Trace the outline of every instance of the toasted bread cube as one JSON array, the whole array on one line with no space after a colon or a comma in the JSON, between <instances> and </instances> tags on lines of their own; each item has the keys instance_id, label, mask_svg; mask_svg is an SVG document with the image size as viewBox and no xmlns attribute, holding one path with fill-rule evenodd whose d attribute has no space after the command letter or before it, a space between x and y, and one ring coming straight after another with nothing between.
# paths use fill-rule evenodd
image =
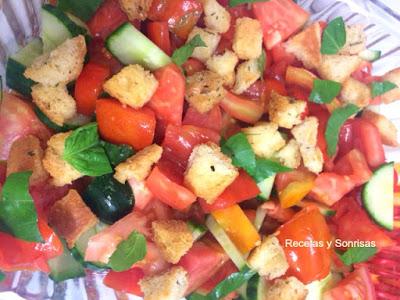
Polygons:
<instances>
[{"instance_id":1,"label":"toasted bread cube","mask_svg":"<svg viewBox=\"0 0 400 300\"><path fill-rule=\"evenodd\" d=\"M317 174L321 172L323 169L323 155L319 147L316 146L300 145L300 152L303 159L304 166L310 171Z\"/></svg>"},{"instance_id":2,"label":"toasted bread cube","mask_svg":"<svg viewBox=\"0 0 400 300\"><path fill-rule=\"evenodd\" d=\"M202 113L206 113L209 111L222 100L226 93L226 90L223 88L224 80L222 77L215 73L210 71L201 71L196 73L191 76L187 77L186 86L185 97L191 106L195 108L198 112Z\"/></svg>"},{"instance_id":3,"label":"toasted bread cube","mask_svg":"<svg viewBox=\"0 0 400 300\"><path fill-rule=\"evenodd\" d=\"M38 107L51 121L60 126L61 126L68 120L75 116L77 112L76 103L73 97L70 96L65 85L51 86L46 86L41 84L37 84L32 87L32 95L33 101Z\"/></svg>"},{"instance_id":4,"label":"toasted bread cube","mask_svg":"<svg viewBox=\"0 0 400 300\"><path fill-rule=\"evenodd\" d=\"M47 172L44 168L42 163L43 155L44 155L38 138L31 135L25 136L27 137L22 137L14 141L10 149L9 158L8 156L6 173L8 177L12 173L24 171L32 171L29 181L31 185L45 181L49 176Z\"/></svg>"},{"instance_id":5,"label":"toasted bread cube","mask_svg":"<svg viewBox=\"0 0 400 300\"><path fill-rule=\"evenodd\" d=\"M308 292L306 286L295 277L291 276L286 278L276 280L273 285L268 287L266 291L265 300L302 300L306 299Z\"/></svg>"},{"instance_id":6,"label":"toasted bread cube","mask_svg":"<svg viewBox=\"0 0 400 300\"><path fill-rule=\"evenodd\" d=\"M235 53L227 49L223 54L219 55L214 55L206 61L206 65L209 70L216 73L222 77L224 81L227 86L233 86L235 79L235 68L239 60Z\"/></svg>"},{"instance_id":7,"label":"toasted bread cube","mask_svg":"<svg viewBox=\"0 0 400 300\"><path fill-rule=\"evenodd\" d=\"M121 183L125 183L129 179L133 178L137 181L141 181L148 177L149 173L150 175L152 165L156 163L161 157L163 150L158 144L153 144L141 150L132 156L128 158L125 162L120 163L115 169L114 178Z\"/></svg>"},{"instance_id":8,"label":"toasted bread cube","mask_svg":"<svg viewBox=\"0 0 400 300\"><path fill-rule=\"evenodd\" d=\"M202 0L203 7L204 11L204 21L207 28L219 33L224 33L228 31L230 27L231 16L227 9L222 6L215 0Z\"/></svg>"},{"instance_id":9,"label":"toasted bread cube","mask_svg":"<svg viewBox=\"0 0 400 300\"><path fill-rule=\"evenodd\" d=\"M350 103L358 106L359 107L364 107L368 105L371 99L371 91L369 87L365 84L351 77L350 77L342 84L342 89L340 95L342 101L346 103Z\"/></svg>"},{"instance_id":10,"label":"toasted bread cube","mask_svg":"<svg viewBox=\"0 0 400 300\"><path fill-rule=\"evenodd\" d=\"M265 158L269 158L273 156L275 152L279 151L283 147L285 146L285 141L282 136L278 130L278 125L274 123L263 122L259 122L252 127L243 128L242 131L246 136L253 150L256 155Z\"/></svg>"},{"instance_id":11,"label":"toasted bread cube","mask_svg":"<svg viewBox=\"0 0 400 300\"><path fill-rule=\"evenodd\" d=\"M318 70L319 74L323 79L336 81L342 83L351 76L352 73L358 69L362 62L362 60L359 56L341 55L322 55L322 62Z\"/></svg>"},{"instance_id":12,"label":"toasted bread cube","mask_svg":"<svg viewBox=\"0 0 400 300\"><path fill-rule=\"evenodd\" d=\"M49 222L56 230L58 234L65 239L69 248L73 248L76 242L83 233L98 223L98 219L86 205L76 190L71 189L66 196L56 202L50 209L48 217Z\"/></svg>"},{"instance_id":13,"label":"toasted bread cube","mask_svg":"<svg viewBox=\"0 0 400 300\"><path fill-rule=\"evenodd\" d=\"M218 145L210 142L208 143L195 146L190 156L187 168L184 175L184 184L191 189L197 197L204 198L207 203L212 204L216 199L236 178L239 174L238 170L231 164L231 159L222 153Z\"/></svg>"},{"instance_id":14,"label":"toasted bread cube","mask_svg":"<svg viewBox=\"0 0 400 300\"><path fill-rule=\"evenodd\" d=\"M184 268L179 266L175 266L167 271L159 275L151 276L146 277L139 281L139 284L144 294L144 300L180 300L184 295L189 283L188 282L187 273Z\"/></svg>"},{"instance_id":15,"label":"toasted bread cube","mask_svg":"<svg viewBox=\"0 0 400 300\"><path fill-rule=\"evenodd\" d=\"M105 91L117 99L124 104L128 105L136 109L145 105L150 99L155 92L158 86L158 82L152 74L141 66L136 64L124 67L121 71L105 82L103 86Z\"/></svg>"},{"instance_id":16,"label":"toasted bread cube","mask_svg":"<svg viewBox=\"0 0 400 300\"><path fill-rule=\"evenodd\" d=\"M362 118L375 125L378 129L380 133L382 140L383 144L390 146L396 147L400 145L399 144L397 140L397 129L393 122L388 119L384 116L378 113L374 112L370 110L364 110L362 116Z\"/></svg>"},{"instance_id":17,"label":"toasted bread cube","mask_svg":"<svg viewBox=\"0 0 400 300\"><path fill-rule=\"evenodd\" d=\"M382 80L391 82L397 85L397 88L395 88L385 93L380 96L383 102L386 103L390 103L397 100L400 100L400 68L397 68L385 74L382 78Z\"/></svg>"},{"instance_id":18,"label":"toasted bread cube","mask_svg":"<svg viewBox=\"0 0 400 300\"><path fill-rule=\"evenodd\" d=\"M362 51L366 49L366 36L363 29L363 25L359 24L355 24L357 25L347 25L346 28L346 42L342 49L340 50L339 54L346 55L356 55L360 53Z\"/></svg>"},{"instance_id":19,"label":"toasted bread cube","mask_svg":"<svg viewBox=\"0 0 400 300\"><path fill-rule=\"evenodd\" d=\"M292 134L296 140L299 144L299 145L314 146L315 146L317 142L318 126L318 120L317 118L312 116L313 117L308 117L300 124L294 127L291 131Z\"/></svg>"},{"instance_id":20,"label":"toasted bread cube","mask_svg":"<svg viewBox=\"0 0 400 300\"><path fill-rule=\"evenodd\" d=\"M67 184L71 184L75 180L83 176L80 172L75 169L64 160L63 159L64 145L67 138L71 133L71 131L64 133L59 133L52 136L47 143L47 146L43 160L43 165L47 172L51 175L53 184L56 186L62 186Z\"/></svg>"},{"instance_id":21,"label":"toasted bread cube","mask_svg":"<svg viewBox=\"0 0 400 300\"><path fill-rule=\"evenodd\" d=\"M220 36L218 33L211 30L205 29L195 26L188 36L187 42L188 42L197 35L199 35L202 40L206 45L205 47L196 47L193 52L191 56L192 57L197 59L204 63L212 56L216 49L220 41Z\"/></svg>"},{"instance_id":22,"label":"toasted bread cube","mask_svg":"<svg viewBox=\"0 0 400 300\"><path fill-rule=\"evenodd\" d=\"M24 76L36 82L44 85L53 86L60 84L66 84L74 80L78 77L82 70L86 53L86 46L85 39L81 34L79 36L69 39L64 42L55 49L36 58L32 64L24 71Z\"/></svg>"},{"instance_id":23,"label":"toasted bread cube","mask_svg":"<svg viewBox=\"0 0 400 300\"><path fill-rule=\"evenodd\" d=\"M280 163L287 167L292 168L297 168L300 166L301 162L301 158L300 149L298 144L295 139L291 139L277 154L276 157L279 159Z\"/></svg>"},{"instance_id":24,"label":"toasted bread cube","mask_svg":"<svg viewBox=\"0 0 400 300\"><path fill-rule=\"evenodd\" d=\"M263 35L261 25L257 19L253 19L248 17L244 17L236 19L235 31L234 35L232 48L240 59L247 60L259 58L262 53L262 41Z\"/></svg>"},{"instance_id":25,"label":"toasted bread cube","mask_svg":"<svg viewBox=\"0 0 400 300\"><path fill-rule=\"evenodd\" d=\"M136 20L140 20L142 21L146 19L150 8L152 3L152 0L119 0L119 3L121 8L126 14L131 21Z\"/></svg>"},{"instance_id":26,"label":"toasted bread cube","mask_svg":"<svg viewBox=\"0 0 400 300\"><path fill-rule=\"evenodd\" d=\"M295 55L295 57L303 63L306 68L311 69L318 69L322 61L321 48L321 27L319 22L315 22L304 30L299 33L290 39L286 44L286 51Z\"/></svg>"},{"instance_id":27,"label":"toasted bread cube","mask_svg":"<svg viewBox=\"0 0 400 300\"><path fill-rule=\"evenodd\" d=\"M270 121L276 123L280 127L290 129L294 126L302 122L302 113L304 113L306 109L307 103L304 101L294 99L290 97L283 96L273 91L269 102L268 109Z\"/></svg>"},{"instance_id":28,"label":"toasted bread cube","mask_svg":"<svg viewBox=\"0 0 400 300\"><path fill-rule=\"evenodd\" d=\"M182 256L186 254L188 250L192 247L193 243L193 237L191 232L186 223L186 222L179 220L159 220L157 221L152 221L153 239L157 246L160 250L165 260L176 265Z\"/></svg>"},{"instance_id":29,"label":"toasted bread cube","mask_svg":"<svg viewBox=\"0 0 400 300\"><path fill-rule=\"evenodd\" d=\"M241 94L260 78L262 74L261 74L258 63L257 59L253 59L244 62L239 65L236 72L236 77L235 84L232 90L233 92L237 94Z\"/></svg>"}]
</instances>

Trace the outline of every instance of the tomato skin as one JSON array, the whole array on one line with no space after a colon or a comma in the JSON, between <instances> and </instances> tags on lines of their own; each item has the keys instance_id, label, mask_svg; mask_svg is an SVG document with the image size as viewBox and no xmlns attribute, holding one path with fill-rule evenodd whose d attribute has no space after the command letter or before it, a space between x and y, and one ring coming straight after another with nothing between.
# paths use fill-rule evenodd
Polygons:
<instances>
[{"instance_id":1,"label":"tomato skin","mask_svg":"<svg viewBox=\"0 0 400 300\"><path fill-rule=\"evenodd\" d=\"M139 285L139 281L144 277L144 272L140 268L136 267L122 272L118 272L111 270L108 272L103 281L105 285L118 291L123 292L130 293L139 296L144 296Z\"/></svg>"},{"instance_id":2,"label":"tomato skin","mask_svg":"<svg viewBox=\"0 0 400 300\"><path fill-rule=\"evenodd\" d=\"M263 106L255 101L246 99L242 97L236 95L227 91L225 97L221 100L220 105L223 110L231 116L241 121L248 123L256 123L261 117L263 113Z\"/></svg>"},{"instance_id":3,"label":"tomato skin","mask_svg":"<svg viewBox=\"0 0 400 300\"><path fill-rule=\"evenodd\" d=\"M348 175L354 183L356 187L357 186L361 185L368 181L372 175L372 173L368 166L364 156L358 149L354 149L349 152L336 163L333 170L336 173L342 175Z\"/></svg>"},{"instance_id":4,"label":"tomato skin","mask_svg":"<svg viewBox=\"0 0 400 300\"><path fill-rule=\"evenodd\" d=\"M183 125L192 125L196 126L210 129L216 132L220 132L222 128L222 115L221 110L219 106L215 106L212 110L206 113L199 113L194 107L189 107L184 117Z\"/></svg>"},{"instance_id":5,"label":"tomato skin","mask_svg":"<svg viewBox=\"0 0 400 300\"><path fill-rule=\"evenodd\" d=\"M185 74L186 72L187 76L190 76L196 73L205 69L205 65L200 61L194 58L189 58L182 66L185 71Z\"/></svg>"},{"instance_id":6,"label":"tomato skin","mask_svg":"<svg viewBox=\"0 0 400 300\"><path fill-rule=\"evenodd\" d=\"M154 136L156 121L154 112L150 109L145 107L137 110L123 105L118 101L114 99L99 99L96 103L96 113L100 135L106 140L118 144L127 144L131 146L136 150L140 150L152 144Z\"/></svg>"},{"instance_id":7,"label":"tomato skin","mask_svg":"<svg viewBox=\"0 0 400 300\"><path fill-rule=\"evenodd\" d=\"M282 61L284 61L288 63L290 65L294 63L296 59L294 55L290 53L287 52L285 47L284 43L280 43L276 45L271 49L271 51L272 59L274 63L278 63Z\"/></svg>"},{"instance_id":8,"label":"tomato skin","mask_svg":"<svg viewBox=\"0 0 400 300\"><path fill-rule=\"evenodd\" d=\"M147 33L149 38L161 49L168 55L170 56L172 54L171 49L171 41L170 43L168 24L167 22L151 22L151 21L147 23Z\"/></svg>"},{"instance_id":9,"label":"tomato skin","mask_svg":"<svg viewBox=\"0 0 400 300\"><path fill-rule=\"evenodd\" d=\"M234 263L230 260L229 260L223 264L218 270L214 276L210 277L210 279L204 283L201 287L196 290L196 292L200 292L202 294L207 294L211 292L220 282L233 273L238 272L238 270Z\"/></svg>"},{"instance_id":10,"label":"tomato skin","mask_svg":"<svg viewBox=\"0 0 400 300\"><path fill-rule=\"evenodd\" d=\"M128 182L132 189L134 195L135 203L135 209L143 210L147 205L153 198L153 195L146 186L144 181L138 181L133 177L128 180Z\"/></svg>"}]
</instances>

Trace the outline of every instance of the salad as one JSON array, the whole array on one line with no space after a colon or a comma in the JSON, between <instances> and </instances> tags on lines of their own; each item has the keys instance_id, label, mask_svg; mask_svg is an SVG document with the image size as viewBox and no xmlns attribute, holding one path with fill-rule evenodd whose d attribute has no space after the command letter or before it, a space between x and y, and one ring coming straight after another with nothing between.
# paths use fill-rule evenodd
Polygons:
<instances>
[{"instance_id":1,"label":"salad","mask_svg":"<svg viewBox=\"0 0 400 300\"><path fill-rule=\"evenodd\" d=\"M400 202L399 165L385 160L384 146L398 147L396 126L377 110L377 105L400 100L400 68L380 76L372 75L373 62L381 57L380 49L367 49L362 25L347 25L341 16L329 21L309 22L309 13L291 0L256 1L252 0L59 0L42 6L42 29L40 35L8 59L6 74L7 91L3 91L0 112L0 280L9 280L7 273L22 270L46 272L54 282L85 276L91 272L105 272L104 284L115 290L153 300L198 299L293 300L399 299Z\"/></svg>"}]
</instances>

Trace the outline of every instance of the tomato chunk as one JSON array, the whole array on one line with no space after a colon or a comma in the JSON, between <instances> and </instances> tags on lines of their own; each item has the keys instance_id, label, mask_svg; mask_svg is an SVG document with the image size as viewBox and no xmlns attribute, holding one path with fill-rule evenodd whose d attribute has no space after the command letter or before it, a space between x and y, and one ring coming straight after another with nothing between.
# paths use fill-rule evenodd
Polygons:
<instances>
[{"instance_id":1,"label":"tomato chunk","mask_svg":"<svg viewBox=\"0 0 400 300\"><path fill-rule=\"evenodd\" d=\"M362 152L361 153L358 149L354 149L349 152L336 163L334 167L333 171L341 175L348 175L354 183L356 187L357 186L361 185L368 181L372 174L371 170L369 168L364 156Z\"/></svg>"},{"instance_id":2,"label":"tomato chunk","mask_svg":"<svg viewBox=\"0 0 400 300\"><path fill-rule=\"evenodd\" d=\"M117 272L112 270L108 272L103 281L105 285L118 291L123 292L130 293L139 296L144 296L139 285L139 281L144 277L144 273L141 269L136 267L122 272Z\"/></svg>"},{"instance_id":3,"label":"tomato chunk","mask_svg":"<svg viewBox=\"0 0 400 300\"><path fill-rule=\"evenodd\" d=\"M192 125L205 128L208 128L217 132L220 132L222 128L222 115L221 110L219 106L215 106L212 110L206 113L199 113L194 107L189 107L186 113L183 121L183 125Z\"/></svg>"},{"instance_id":4,"label":"tomato chunk","mask_svg":"<svg viewBox=\"0 0 400 300\"><path fill-rule=\"evenodd\" d=\"M149 38L161 49L168 55L170 56L171 54L171 41L170 43L168 24L167 22L148 22L147 25L147 33Z\"/></svg>"},{"instance_id":5,"label":"tomato chunk","mask_svg":"<svg viewBox=\"0 0 400 300\"><path fill-rule=\"evenodd\" d=\"M220 105L226 113L227 113L231 116L241 121L248 123L256 123L261 117L264 111L262 105L261 105L255 101L251 100L245 99L227 91L225 97L221 100Z\"/></svg>"}]
</instances>

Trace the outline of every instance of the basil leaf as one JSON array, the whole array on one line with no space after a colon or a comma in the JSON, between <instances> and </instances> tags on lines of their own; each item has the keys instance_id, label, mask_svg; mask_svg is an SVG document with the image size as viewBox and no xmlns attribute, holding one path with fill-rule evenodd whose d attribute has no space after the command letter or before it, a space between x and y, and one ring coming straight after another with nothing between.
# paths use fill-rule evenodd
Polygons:
<instances>
[{"instance_id":1,"label":"basil leaf","mask_svg":"<svg viewBox=\"0 0 400 300\"><path fill-rule=\"evenodd\" d=\"M78 153L89 149L99 144L99 137L97 129L97 123L90 123L77 129L73 131L69 137L65 140L64 158L68 157L73 156Z\"/></svg>"},{"instance_id":2,"label":"basil leaf","mask_svg":"<svg viewBox=\"0 0 400 300\"><path fill-rule=\"evenodd\" d=\"M397 85L389 81L385 81L381 82L372 82L371 87L372 93L372 97L374 98L380 95L384 94L389 91L398 87Z\"/></svg>"},{"instance_id":3,"label":"basil leaf","mask_svg":"<svg viewBox=\"0 0 400 300\"><path fill-rule=\"evenodd\" d=\"M345 265L349 266L356 263L362 262L367 260L371 257L376 254L378 248L374 247L352 247L347 250L344 254L340 255L339 256L341 260Z\"/></svg>"},{"instance_id":4,"label":"basil leaf","mask_svg":"<svg viewBox=\"0 0 400 300\"><path fill-rule=\"evenodd\" d=\"M208 300L211 299L207 296L202 295L197 293L193 293L189 295L187 299L190 300Z\"/></svg>"},{"instance_id":5,"label":"basil leaf","mask_svg":"<svg viewBox=\"0 0 400 300\"><path fill-rule=\"evenodd\" d=\"M102 0L84 0L86 1L78 0L58 0L57 3L57 7L64 11L65 12L69 12L78 17L84 21L88 21L102 3L104 1Z\"/></svg>"},{"instance_id":6,"label":"basil leaf","mask_svg":"<svg viewBox=\"0 0 400 300\"><path fill-rule=\"evenodd\" d=\"M332 157L336 152L337 146L340 130L342 126L348 118L359 111L359 107L352 104L345 105L347 106L336 108L332 113L328 121L325 133L325 137L327 144L327 151L329 156Z\"/></svg>"},{"instance_id":7,"label":"basil leaf","mask_svg":"<svg viewBox=\"0 0 400 300\"><path fill-rule=\"evenodd\" d=\"M334 98L340 93L341 88L341 84L337 82L329 80L325 80L315 79L313 83L313 88L309 97L309 98L312 102L320 104L327 103L331 103Z\"/></svg>"},{"instance_id":8,"label":"basil leaf","mask_svg":"<svg viewBox=\"0 0 400 300\"><path fill-rule=\"evenodd\" d=\"M259 58L258 56L257 62L259 71L262 74L264 74L264 72L266 64L266 59L267 59L265 50L262 50L262 53ZM263 76L260 77L263 78Z\"/></svg>"},{"instance_id":9,"label":"basil leaf","mask_svg":"<svg viewBox=\"0 0 400 300\"><path fill-rule=\"evenodd\" d=\"M256 158L256 168L254 173L250 174L255 180L258 183L264 180L264 179L274 175L274 174L278 173L291 171L293 169L284 166L279 163L272 160L261 158Z\"/></svg>"},{"instance_id":10,"label":"basil leaf","mask_svg":"<svg viewBox=\"0 0 400 300\"><path fill-rule=\"evenodd\" d=\"M29 179L32 174L31 170L26 172L11 173L7 178L2 189L2 193L0 203L0 221L6 231L17 238L32 242L40 242L43 240L37 224L38 218L35 206L32 198L29 192Z\"/></svg>"},{"instance_id":11,"label":"basil leaf","mask_svg":"<svg viewBox=\"0 0 400 300\"><path fill-rule=\"evenodd\" d=\"M0 272L0 282L4 280L6 276L5 275L3 272Z\"/></svg>"},{"instance_id":12,"label":"basil leaf","mask_svg":"<svg viewBox=\"0 0 400 300\"><path fill-rule=\"evenodd\" d=\"M145 257L147 249L145 237L140 233L133 231L126 240L120 242L117 248L110 258L109 262L109 266L115 271L121 272L127 270L136 262L141 260Z\"/></svg>"},{"instance_id":13,"label":"basil leaf","mask_svg":"<svg viewBox=\"0 0 400 300\"><path fill-rule=\"evenodd\" d=\"M118 145L110 143L105 141L101 141L100 143L102 147L103 147L108 158L112 166L116 166L120 163L124 161L128 158L134 154L134 152L131 146L127 145Z\"/></svg>"},{"instance_id":14,"label":"basil leaf","mask_svg":"<svg viewBox=\"0 0 400 300\"><path fill-rule=\"evenodd\" d=\"M339 53L338 52L342 49L346 42L346 32L345 25L344 21L342 17L338 17L329 22L322 35L321 53L330 55Z\"/></svg>"},{"instance_id":15,"label":"basil leaf","mask_svg":"<svg viewBox=\"0 0 400 300\"><path fill-rule=\"evenodd\" d=\"M227 140L222 142L221 148L222 152L232 158L232 162L234 166L240 167L246 170L249 174L253 174L255 172L256 164L256 158L252 148L250 144L247 139L246 135L241 132L234 135Z\"/></svg>"},{"instance_id":16,"label":"basil leaf","mask_svg":"<svg viewBox=\"0 0 400 300\"><path fill-rule=\"evenodd\" d=\"M234 7L241 4L251 3L262 2L267 2L270 0L230 0L229 2L229 6L232 7Z\"/></svg>"},{"instance_id":17,"label":"basil leaf","mask_svg":"<svg viewBox=\"0 0 400 300\"><path fill-rule=\"evenodd\" d=\"M172 60L176 65L180 66L187 61L187 60L192 54L196 47L206 47L206 45L202 39L201 38L199 34L196 34L191 40L181 47L175 50L172 56Z\"/></svg>"}]
</instances>

